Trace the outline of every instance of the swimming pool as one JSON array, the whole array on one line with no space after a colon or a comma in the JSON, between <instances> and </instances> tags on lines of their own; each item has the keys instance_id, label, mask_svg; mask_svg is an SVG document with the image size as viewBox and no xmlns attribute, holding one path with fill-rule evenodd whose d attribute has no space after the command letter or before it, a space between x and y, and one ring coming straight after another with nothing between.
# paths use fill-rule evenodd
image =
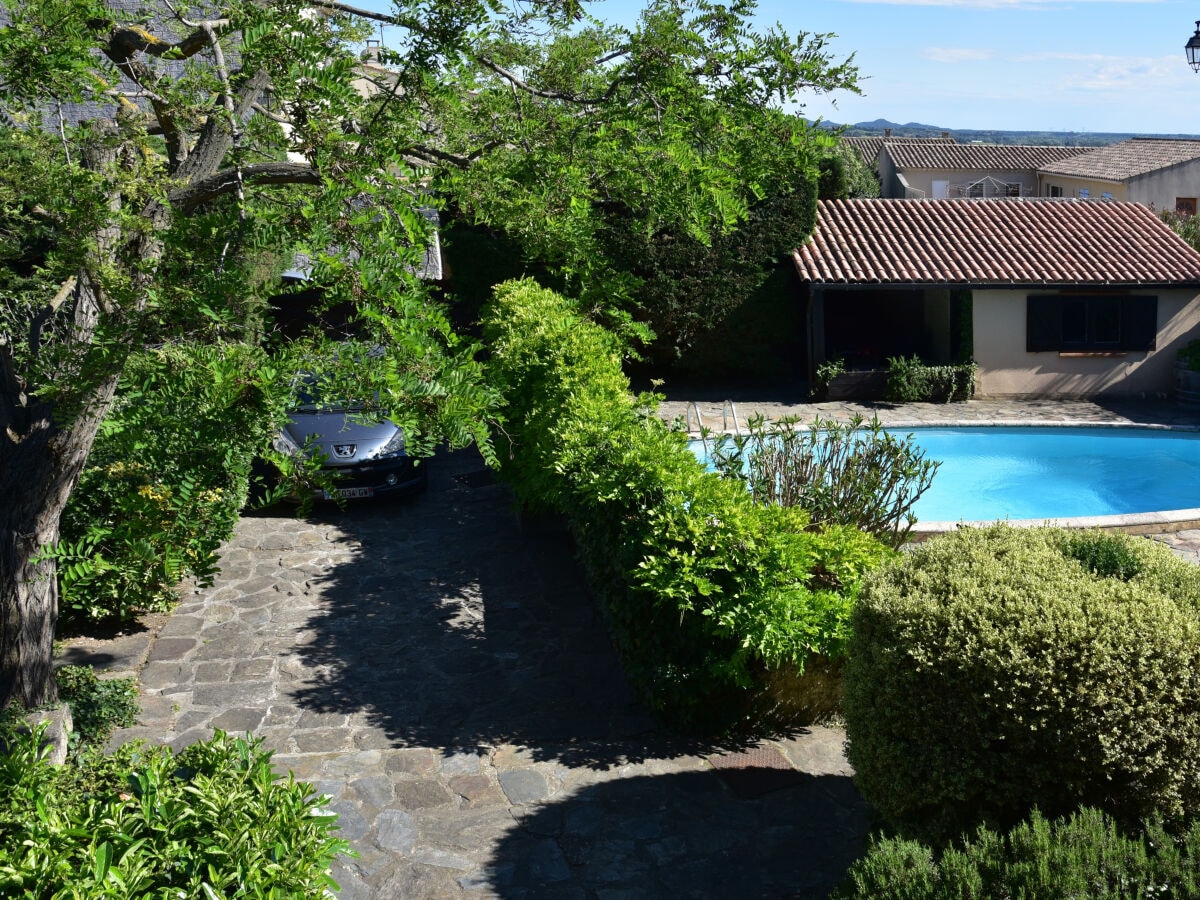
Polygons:
<instances>
[{"instance_id":1,"label":"swimming pool","mask_svg":"<svg viewBox=\"0 0 1200 900\"><path fill-rule=\"evenodd\" d=\"M914 510L919 522L916 531L943 530L961 521L1028 520L1107 526L1152 524L1181 519L1200 520L1200 432L1128 427L957 426L953 427L891 427L886 430L899 436L912 435L914 442L926 451L926 458L942 462L929 490L918 501Z\"/></svg>"}]
</instances>

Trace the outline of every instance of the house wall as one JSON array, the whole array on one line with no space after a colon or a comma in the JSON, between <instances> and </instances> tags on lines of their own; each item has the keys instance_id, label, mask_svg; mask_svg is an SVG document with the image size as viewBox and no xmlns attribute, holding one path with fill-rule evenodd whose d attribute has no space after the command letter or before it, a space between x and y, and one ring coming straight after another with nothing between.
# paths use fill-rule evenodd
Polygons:
<instances>
[{"instance_id":1,"label":"house wall","mask_svg":"<svg viewBox=\"0 0 1200 900\"><path fill-rule=\"evenodd\" d=\"M1143 175L1130 180L1128 195L1130 200L1150 205L1159 210L1175 210L1177 198L1200 198L1200 161L1194 161Z\"/></svg>"},{"instance_id":2,"label":"house wall","mask_svg":"<svg viewBox=\"0 0 1200 900\"><path fill-rule=\"evenodd\" d=\"M1081 190L1087 189L1089 199L1102 199L1105 193L1111 194L1114 201L1130 200L1136 202L1141 202L1138 197L1130 196L1127 184L1115 182L1050 174L1042 174L1039 179L1038 195L1044 197L1051 196L1050 187L1058 188L1062 193L1058 195L1067 198L1079 198ZM1173 198L1170 207L1174 208Z\"/></svg>"},{"instance_id":3,"label":"house wall","mask_svg":"<svg viewBox=\"0 0 1200 900\"><path fill-rule=\"evenodd\" d=\"M1020 183L1022 196L1036 196L1038 191L1038 175L1034 170L958 169L937 170L927 169L914 169L896 170L885 149L881 154L879 166L881 185L881 196L889 198L903 198L907 196L906 190L920 192L916 196L933 197L933 181L949 181L952 191L956 186L965 185L989 177L1007 183Z\"/></svg>"},{"instance_id":4,"label":"house wall","mask_svg":"<svg viewBox=\"0 0 1200 900\"><path fill-rule=\"evenodd\" d=\"M1054 352L1026 353L1026 290L976 290L973 295L974 356L979 368L976 395L980 397L1075 396L1165 394L1173 392L1176 351L1193 338L1200 337L1200 296L1189 290L1134 290L1129 293L1157 296L1158 332L1155 350L1100 357L1073 357Z\"/></svg>"},{"instance_id":5,"label":"house wall","mask_svg":"<svg viewBox=\"0 0 1200 900\"><path fill-rule=\"evenodd\" d=\"M1050 174L1042 174L1039 179L1039 196L1049 196L1051 187L1060 188L1064 197L1078 197L1080 189L1087 189L1090 199L1102 199L1104 192L1112 193L1112 200L1138 202L1160 210L1175 210L1177 198L1200 198L1200 159L1131 178L1122 183Z\"/></svg>"}]
</instances>

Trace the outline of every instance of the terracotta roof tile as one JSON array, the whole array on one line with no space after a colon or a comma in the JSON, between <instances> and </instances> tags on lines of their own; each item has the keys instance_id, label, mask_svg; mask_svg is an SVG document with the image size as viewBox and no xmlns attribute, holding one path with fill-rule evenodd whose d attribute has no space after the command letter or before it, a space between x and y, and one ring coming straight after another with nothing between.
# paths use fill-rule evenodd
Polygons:
<instances>
[{"instance_id":1,"label":"terracotta roof tile","mask_svg":"<svg viewBox=\"0 0 1200 900\"><path fill-rule=\"evenodd\" d=\"M1007 198L1003 199L933 199L911 200L865 199L819 201L817 227L804 245L793 256L802 281L829 284L1085 285L1161 285L1200 286L1200 254L1180 238L1147 207L1137 203L1068 199Z\"/></svg>"},{"instance_id":2,"label":"terracotta roof tile","mask_svg":"<svg viewBox=\"0 0 1200 900\"><path fill-rule=\"evenodd\" d=\"M1031 145L970 144L928 144L894 143L889 141L883 144L897 169L980 170L1036 170L1048 164L1085 153L1089 148Z\"/></svg>"},{"instance_id":3,"label":"terracotta roof tile","mask_svg":"<svg viewBox=\"0 0 1200 900\"><path fill-rule=\"evenodd\" d=\"M865 163L871 167L875 166L879 153L885 142L893 143L942 144L955 144L955 139L947 137L909 138L896 138L877 136L842 136L841 142L857 150Z\"/></svg>"},{"instance_id":4,"label":"terracotta roof tile","mask_svg":"<svg viewBox=\"0 0 1200 900\"><path fill-rule=\"evenodd\" d=\"M1042 173L1063 175L1117 182L1200 158L1200 140L1149 138L1135 138L1130 140L1095 149L1081 155L1044 164L1041 168Z\"/></svg>"}]
</instances>

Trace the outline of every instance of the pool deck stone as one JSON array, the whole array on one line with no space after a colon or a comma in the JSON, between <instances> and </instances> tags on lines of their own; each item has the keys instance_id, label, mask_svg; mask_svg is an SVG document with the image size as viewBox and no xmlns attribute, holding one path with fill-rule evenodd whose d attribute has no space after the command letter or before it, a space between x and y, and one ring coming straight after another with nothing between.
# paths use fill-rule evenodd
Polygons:
<instances>
[{"instance_id":1,"label":"pool deck stone","mask_svg":"<svg viewBox=\"0 0 1200 900\"><path fill-rule=\"evenodd\" d=\"M814 402L784 397L772 400L735 400L710 394L682 398L670 395L660 404L659 412L665 419L685 421L691 428L696 422L694 410L698 410L704 426L714 431L733 430L730 403L742 427L751 416L759 415L772 420L791 415L807 423L816 418L846 421L857 415L868 421L876 418L887 427L970 425L1089 425L1104 426L1129 425L1200 430L1200 409L1186 407L1172 400L1128 398L1098 399L988 399L949 403Z\"/></svg>"},{"instance_id":2,"label":"pool deck stone","mask_svg":"<svg viewBox=\"0 0 1200 900\"><path fill-rule=\"evenodd\" d=\"M408 503L366 503L297 520L286 511L245 517L222 551L223 570L211 587L190 586L176 610L145 633L112 645L69 646L73 661L139 675L142 707L138 725L115 734L114 743L137 737L178 747L209 737L215 728L256 733L275 754L275 764L330 796L342 833L358 854L334 865L343 898L709 898L825 898L863 848L872 819L854 787L839 728L813 727L749 742L686 739L663 732L630 691L565 534L522 526L507 488L489 479L477 454L461 451L431 460L430 492ZM1121 410L1082 402L1025 404L976 402L949 405L737 404L739 414L847 416L859 412L896 422L999 421L1074 421L1196 425L1200 418L1162 404ZM1200 562L1200 528L1156 536L1184 557ZM723 399L697 402L703 416L719 419Z\"/></svg>"}]
</instances>

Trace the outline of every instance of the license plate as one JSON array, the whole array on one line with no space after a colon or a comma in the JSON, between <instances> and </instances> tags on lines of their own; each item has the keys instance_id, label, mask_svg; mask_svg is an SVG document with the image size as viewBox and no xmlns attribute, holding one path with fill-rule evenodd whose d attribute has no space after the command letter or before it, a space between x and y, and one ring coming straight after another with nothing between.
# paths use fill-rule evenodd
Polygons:
<instances>
[{"instance_id":1,"label":"license plate","mask_svg":"<svg viewBox=\"0 0 1200 900\"><path fill-rule=\"evenodd\" d=\"M358 499L371 497L373 494L373 489L369 487L360 487L356 488L345 488L339 489L335 492L323 491L324 499L328 500L345 499Z\"/></svg>"}]
</instances>

